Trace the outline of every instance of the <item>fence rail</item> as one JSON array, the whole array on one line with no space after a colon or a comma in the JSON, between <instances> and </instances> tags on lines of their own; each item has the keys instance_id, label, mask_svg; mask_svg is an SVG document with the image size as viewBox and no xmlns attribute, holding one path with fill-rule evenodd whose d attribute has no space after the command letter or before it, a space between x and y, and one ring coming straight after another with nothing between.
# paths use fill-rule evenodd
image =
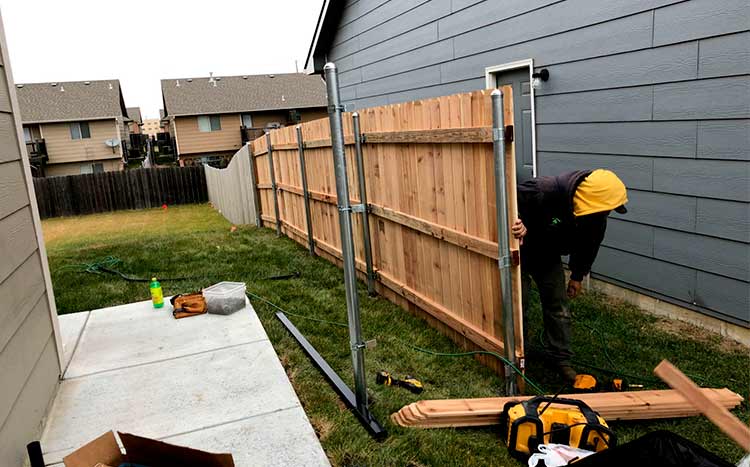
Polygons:
<instances>
[{"instance_id":1,"label":"fence rail","mask_svg":"<svg viewBox=\"0 0 750 467\"><path fill-rule=\"evenodd\" d=\"M34 178L34 188L41 218L78 215L128 209L139 209L178 204L203 203L208 199L203 166L181 167L140 169L67 176L40 178Z\"/></svg>"},{"instance_id":2,"label":"fence rail","mask_svg":"<svg viewBox=\"0 0 750 467\"><path fill-rule=\"evenodd\" d=\"M515 319L515 353L523 362L523 343L520 272L517 241L510 243L514 259L512 269L513 310L502 310L499 281L495 186L493 160L491 100L489 90L367 109L360 112L361 135L354 135L351 113L344 114L345 151L350 195L354 203L360 203L354 143L358 137L362 143L373 262L378 293L407 309L418 312L432 325L463 346L503 353L503 312L513 312ZM279 228L283 233L307 247L309 241L304 200L308 197L315 252L337 264L341 262L341 245L329 123L326 119L301 124L302 156L295 128L289 127L270 131L271 152L265 137L253 140L252 147L262 225ZM507 197L510 218L516 217L514 144L508 143L505 152ZM354 215L356 265L363 278L365 270L362 214ZM506 125L513 125L512 91L507 86L504 113ZM303 188L300 157L306 162L307 192ZM502 369L500 362L490 358L483 361L498 371Z\"/></svg>"}]
</instances>

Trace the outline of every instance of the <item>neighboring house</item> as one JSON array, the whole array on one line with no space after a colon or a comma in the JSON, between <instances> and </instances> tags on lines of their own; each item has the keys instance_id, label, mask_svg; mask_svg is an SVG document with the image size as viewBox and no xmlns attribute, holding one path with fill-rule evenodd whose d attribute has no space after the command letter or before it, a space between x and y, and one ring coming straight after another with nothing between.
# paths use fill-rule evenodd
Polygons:
<instances>
[{"instance_id":1,"label":"neighboring house","mask_svg":"<svg viewBox=\"0 0 750 467\"><path fill-rule=\"evenodd\" d=\"M226 160L248 140L263 134L264 129L322 118L326 116L326 95L324 82L317 76L296 73L292 74L251 75L219 77L166 79L161 81L165 113L163 118L171 128L170 132L175 139L180 161L187 164L218 159Z\"/></svg>"},{"instance_id":2,"label":"neighboring house","mask_svg":"<svg viewBox=\"0 0 750 467\"><path fill-rule=\"evenodd\" d=\"M145 134L155 137L157 133L163 132L160 119L156 119L147 119L143 120L143 124L142 129Z\"/></svg>"},{"instance_id":3,"label":"neighboring house","mask_svg":"<svg viewBox=\"0 0 750 467\"><path fill-rule=\"evenodd\" d=\"M145 133L142 129L144 122L142 118L140 108L138 107L129 107L126 109L128 120L128 130L130 134L138 134Z\"/></svg>"},{"instance_id":4,"label":"neighboring house","mask_svg":"<svg viewBox=\"0 0 750 467\"><path fill-rule=\"evenodd\" d=\"M21 123L3 29L0 21L0 93L3 97L0 101L0 246L0 376L0 465L9 467L27 465L26 444L40 438L45 417L57 390L62 369L63 354L56 310L43 238L27 156L20 143L22 138Z\"/></svg>"},{"instance_id":5,"label":"neighboring house","mask_svg":"<svg viewBox=\"0 0 750 467\"><path fill-rule=\"evenodd\" d=\"M306 68L319 74L327 60L337 63L343 103L355 109L512 84L519 179L585 168L607 167L618 173L629 187L629 213L611 216L606 237L593 269L594 277L623 288L596 283L662 313L674 313L724 329L728 323L750 328L750 32L750 7L747 0L581 0L503 1L485 0L343 1L329 0L324 3L307 60ZM549 78L532 87L531 74L547 70ZM720 322L685 312L685 308L718 318Z\"/></svg>"},{"instance_id":6,"label":"neighboring house","mask_svg":"<svg viewBox=\"0 0 750 467\"><path fill-rule=\"evenodd\" d=\"M120 142L128 140L127 114L118 80L87 81L17 84L16 89L20 106L25 140L30 150L46 147L46 165L38 175L55 176L119 170L123 170L123 146ZM31 160L37 154L30 154Z\"/></svg>"}]
</instances>

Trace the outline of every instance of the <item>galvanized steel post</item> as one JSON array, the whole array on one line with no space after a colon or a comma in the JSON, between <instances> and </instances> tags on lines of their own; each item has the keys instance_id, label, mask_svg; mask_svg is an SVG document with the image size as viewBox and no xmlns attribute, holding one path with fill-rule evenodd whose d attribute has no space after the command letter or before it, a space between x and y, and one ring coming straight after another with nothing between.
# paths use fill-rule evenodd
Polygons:
<instances>
[{"instance_id":1,"label":"galvanized steel post","mask_svg":"<svg viewBox=\"0 0 750 467\"><path fill-rule=\"evenodd\" d=\"M375 279L373 267L371 244L369 222L369 210L367 201L365 173L364 166L362 146L362 137L360 127L360 118L358 112L352 114L355 148L360 201L363 207L362 213L363 233L363 243L366 267L368 295L373 296L376 294L374 285Z\"/></svg>"},{"instance_id":2,"label":"galvanized steel post","mask_svg":"<svg viewBox=\"0 0 750 467\"><path fill-rule=\"evenodd\" d=\"M309 196L304 151L304 145L301 125L296 125L296 134L298 145L298 151L300 167L300 171L302 184L306 221L308 240L308 248L311 255L315 255L314 248L314 242L312 222L309 202L310 194Z\"/></svg>"},{"instance_id":3,"label":"galvanized steel post","mask_svg":"<svg viewBox=\"0 0 750 467\"><path fill-rule=\"evenodd\" d=\"M515 325L514 320L511 275L510 237L505 176L506 171L505 152L503 101L502 91L496 89L491 93L492 107L492 118L495 186L496 194L496 212L497 222L500 283L503 310L504 346L506 359L515 365L516 360L515 351ZM506 395L516 395L518 391L516 380L512 367L506 363L505 372Z\"/></svg>"},{"instance_id":4,"label":"galvanized steel post","mask_svg":"<svg viewBox=\"0 0 750 467\"><path fill-rule=\"evenodd\" d=\"M262 227L261 207L258 188L257 185L257 178L251 141L246 143L248 153L250 166L249 167L249 174L255 211L255 221L257 227Z\"/></svg>"},{"instance_id":5,"label":"galvanized steel post","mask_svg":"<svg viewBox=\"0 0 750 467\"><path fill-rule=\"evenodd\" d=\"M277 236L282 236L281 227L281 221L279 211L278 197L273 160L273 151L271 141L270 132L266 131L266 135L267 151L269 163L269 168L273 195L276 224L276 230Z\"/></svg>"},{"instance_id":6,"label":"galvanized steel post","mask_svg":"<svg viewBox=\"0 0 750 467\"><path fill-rule=\"evenodd\" d=\"M351 206L349 197L345 155L342 116L342 106L340 102L338 79L336 66L330 62L325 65L324 69L328 98L328 108L338 205L341 236L341 244L347 305L350 343L354 372L354 378L357 409L361 414L369 414L366 385L364 359L365 344L361 336L361 328L357 290L355 262L351 215Z\"/></svg>"}]
</instances>

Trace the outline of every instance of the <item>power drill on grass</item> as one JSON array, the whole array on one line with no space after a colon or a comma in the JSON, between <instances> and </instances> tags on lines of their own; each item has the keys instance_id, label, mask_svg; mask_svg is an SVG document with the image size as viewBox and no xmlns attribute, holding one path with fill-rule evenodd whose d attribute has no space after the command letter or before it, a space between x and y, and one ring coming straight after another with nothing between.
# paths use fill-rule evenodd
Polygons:
<instances>
[{"instance_id":1,"label":"power drill on grass","mask_svg":"<svg viewBox=\"0 0 750 467\"><path fill-rule=\"evenodd\" d=\"M601 390L616 392L626 391L630 389L642 389L644 385L638 384L632 384L621 378L615 378L610 381L599 382L593 375L585 374L578 374L573 385L574 392L597 392Z\"/></svg>"},{"instance_id":2,"label":"power drill on grass","mask_svg":"<svg viewBox=\"0 0 750 467\"><path fill-rule=\"evenodd\" d=\"M381 385L392 386L399 386L404 388L415 394L420 394L424 389L423 384L418 380L410 376L407 376L403 379L398 379L394 377L388 372L384 371L380 371L376 377L376 383Z\"/></svg>"}]
</instances>

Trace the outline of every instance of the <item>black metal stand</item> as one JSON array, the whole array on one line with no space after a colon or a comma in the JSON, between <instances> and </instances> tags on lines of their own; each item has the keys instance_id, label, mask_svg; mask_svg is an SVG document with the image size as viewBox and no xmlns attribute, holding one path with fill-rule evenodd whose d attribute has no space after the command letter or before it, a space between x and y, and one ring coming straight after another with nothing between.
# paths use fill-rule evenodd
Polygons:
<instances>
[{"instance_id":1,"label":"black metal stand","mask_svg":"<svg viewBox=\"0 0 750 467\"><path fill-rule=\"evenodd\" d=\"M358 410L356 398L354 393L331 367L306 338L282 312L277 312L276 316L298 342L316 367L321 371L323 375L350 410L354 413L370 435L377 440L381 441L387 437L387 431L372 416L369 412L363 414Z\"/></svg>"}]
</instances>

